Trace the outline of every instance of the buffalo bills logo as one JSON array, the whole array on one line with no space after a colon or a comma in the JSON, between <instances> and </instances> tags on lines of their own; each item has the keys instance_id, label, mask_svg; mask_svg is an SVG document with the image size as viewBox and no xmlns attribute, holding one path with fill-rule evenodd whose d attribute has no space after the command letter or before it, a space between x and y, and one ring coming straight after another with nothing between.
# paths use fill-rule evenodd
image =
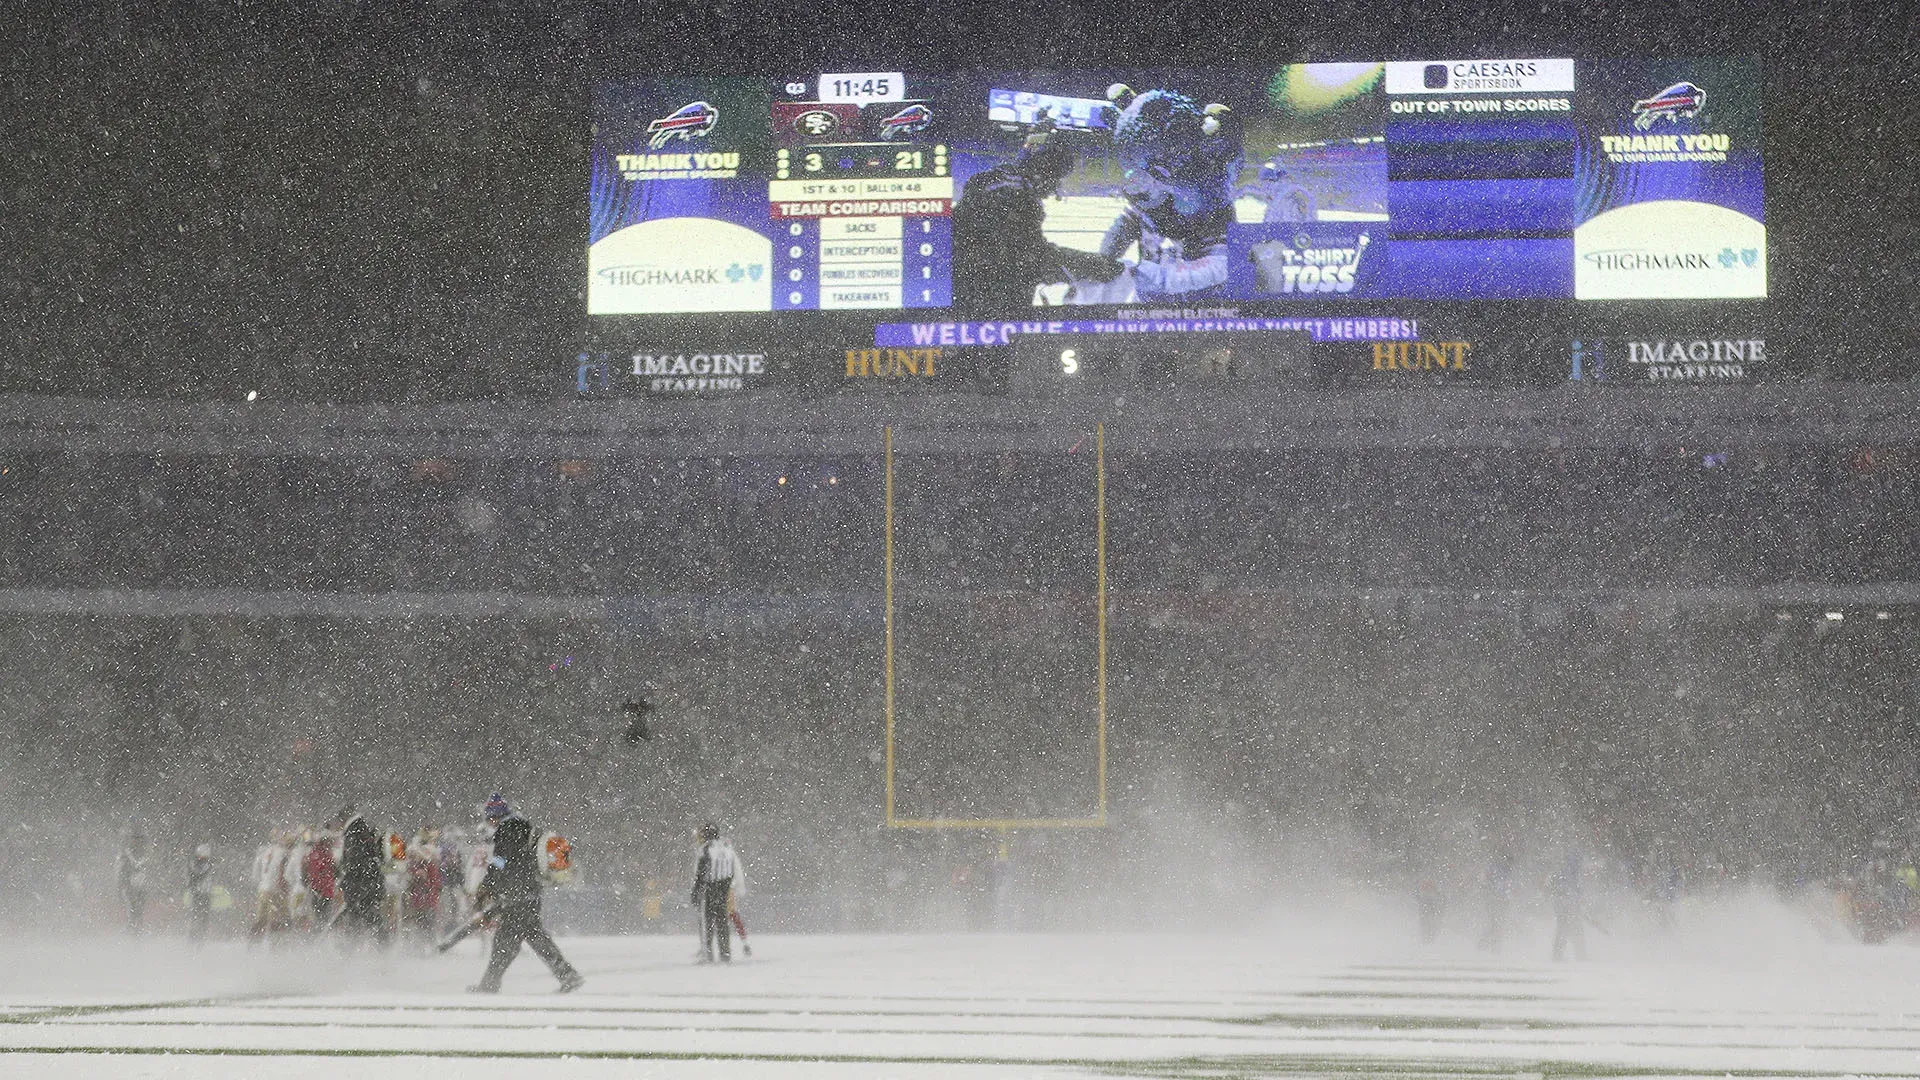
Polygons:
<instances>
[{"instance_id":1,"label":"buffalo bills logo","mask_svg":"<svg viewBox=\"0 0 1920 1080\"><path fill-rule=\"evenodd\" d=\"M711 132L717 122L718 110L706 101L695 101L684 106L667 117L653 121L649 126L649 146L657 151L674 138L685 140L705 136Z\"/></svg>"},{"instance_id":2,"label":"buffalo bills logo","mask_svg":"<svg viewBox=\"0 0 1920 1080\"><path fill-rule=\"evenodd\" d=\"M933 120L933 113L926 105L917 103L905 107L885 119L882 123L879 137L884 141L892 141L899 138L908 138L926 130Z\"/></svg>"},{"instance_id":3,"label":"buffalo bills logo","mask_svg":"<svg viewBox=\"0 0 1920 1080\"><path fill-rule=\"evenodd\" d=\"M1639 100L1632 106L1633 126L1638 130L1650 130L1658 120L1663 118L1671 122L1696 116L1704 106L1706 95L1704 90L1690 82L1679 82L1646 99Z\"/></svg>"}]
</instances>

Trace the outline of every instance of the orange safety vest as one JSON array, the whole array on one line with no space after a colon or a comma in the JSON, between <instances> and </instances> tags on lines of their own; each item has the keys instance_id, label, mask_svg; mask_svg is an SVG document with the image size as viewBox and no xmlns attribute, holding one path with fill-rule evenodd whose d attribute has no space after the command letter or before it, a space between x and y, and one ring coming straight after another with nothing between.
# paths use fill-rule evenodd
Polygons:
<instances>
[{"instance_id":1,"label":"orange safety vest","mask_svg":"<svg viewBox=\"0 0 1920 1080\"><path fill-rule=\"evenodd\" d=\"M545 844L548 871L555 873L565 872L571 869L571 846L565 837L556 834L548 838Z\"/></svg>"}]
</instances>

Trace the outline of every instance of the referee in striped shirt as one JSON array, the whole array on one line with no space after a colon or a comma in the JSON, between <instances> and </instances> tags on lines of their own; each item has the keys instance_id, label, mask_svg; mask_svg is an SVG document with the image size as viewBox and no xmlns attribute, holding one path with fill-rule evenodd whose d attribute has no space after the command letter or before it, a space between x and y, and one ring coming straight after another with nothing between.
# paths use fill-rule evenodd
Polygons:
<instances>
[{"instance_id":1,"label":"referee in striped shirt","mask_svg":"<svg viewBox=\"0 0 1920 1080\"><path fill-rule=\"evenodd\" d=\"M731 962L731 929L729 921L729 897L738 866L736 855L716 824L708 823L699 830L702 843L693 883L692 904L702 912L702 942L700 963L712 963L715 944L720 962Z\"/></svg>"}]
</instances>

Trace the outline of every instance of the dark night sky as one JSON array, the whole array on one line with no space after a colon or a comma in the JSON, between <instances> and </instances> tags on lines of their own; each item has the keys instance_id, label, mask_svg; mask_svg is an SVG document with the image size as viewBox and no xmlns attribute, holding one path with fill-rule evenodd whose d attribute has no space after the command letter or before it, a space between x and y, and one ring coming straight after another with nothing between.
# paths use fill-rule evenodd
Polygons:
<instances>
[{"instance_id":1,"label":"dark night sky","mask_svg":"<svg viewBox=\"0 0 1920 1080\"><path fill-rule=\"evenodd\" d=\"M1914 20L1899 4L1751 5L1752 11L1668 4L1210 5L1157 10L1085 5L966 6L593 3L489 4L448 1L414 5L308 4L295 16L270 3L93 5L83 13L14 21L0 50L4 136L0 343L0 391L119 396L228 396L239 386L319 399L549 396L581 337L589 87L597 77L682 71L767 72L871 64L900 69L1230 65L1378 57L1757 54L1768 64L1767 157L1774 316L1829 375L1906 378L1912 370L1917 144Z\"/></svg>"}]
</instances>

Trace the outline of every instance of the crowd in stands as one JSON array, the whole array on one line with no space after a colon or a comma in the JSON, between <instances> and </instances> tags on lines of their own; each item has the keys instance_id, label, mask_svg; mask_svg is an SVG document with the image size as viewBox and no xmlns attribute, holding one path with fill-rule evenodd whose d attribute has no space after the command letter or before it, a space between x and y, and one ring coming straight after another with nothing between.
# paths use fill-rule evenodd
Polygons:
<instances>
[{"instance_id":1,"label":"crowd in stands","mask_svg":"<svg viewBox=\"0 0 1920 1080\"><path fill-rule=\"evenodd\" d=\"M879 458L733 458L328 460L317 458L40 455L9 460L0 485L0 588L212 588L346 592L500 590L553 596L874 590L883 552L884 480ZM1920 511L1919 461L1910 450L1692 451L1248 451L1195 457L1113 453L1107 459L1107 545L1115 588L1212 590L1351 587L1620 588L1910 581L1920 575L1920 558L1900 529ZM901 573L960 588L1084 587L1095 540L1093 463L1085 453L899 457L896 466L895 533Z\"/></svg>"}]
</instances>

